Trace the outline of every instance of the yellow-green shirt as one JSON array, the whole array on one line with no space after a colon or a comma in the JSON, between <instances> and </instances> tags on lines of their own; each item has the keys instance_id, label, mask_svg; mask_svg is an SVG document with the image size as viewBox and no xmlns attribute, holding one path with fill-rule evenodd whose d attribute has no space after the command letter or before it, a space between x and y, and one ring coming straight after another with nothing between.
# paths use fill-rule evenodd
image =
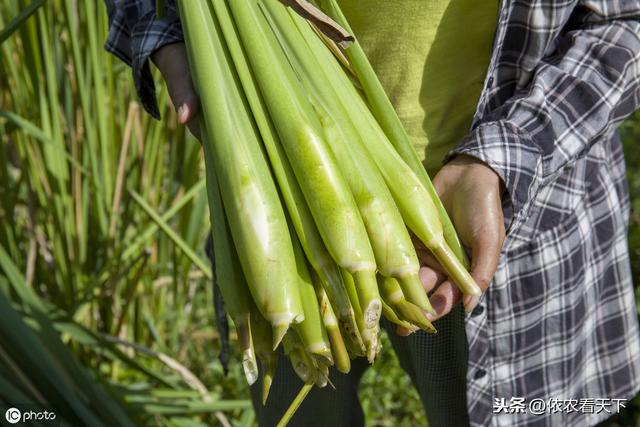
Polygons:
<instances>
[{"instance_id":1,"label":"yellow-green shirt","mask_svg":"<svg viewBox=\"0 0 640 427\"><path fill-rule=\"evenodd\" d=\"M438 170L445 155L469 130L488 67L497 20L498 0L339 0L341 7L381 81L428 172L432 175Z\"/></svg>"}]
</instances>

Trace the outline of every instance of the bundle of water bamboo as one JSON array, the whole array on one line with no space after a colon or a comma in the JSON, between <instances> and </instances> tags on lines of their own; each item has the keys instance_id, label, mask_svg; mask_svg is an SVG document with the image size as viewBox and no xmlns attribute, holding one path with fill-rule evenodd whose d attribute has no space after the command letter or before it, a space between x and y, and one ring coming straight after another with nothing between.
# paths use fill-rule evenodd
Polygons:
<instances>
[{"instance_id":1,"label":"bundle of water bamboo","mask_svg":"<svg viewBox=\"0 0 640 427\"><path fill-rule=\"evenodd\" d=\"M419 264L410 234L414 234L434 255L465 294L479 294L479 289L465 268L464 253L450 222L397 117L357 42L351 43L344 52L348 68L337 59L332 48L311 24L277 0L182 0L179 5L195 86L201 99L205 156L217 279L239 337L247 380L252 384L258 376L256 357L263 363L265 400L275 366L275 351L280 342L304 383L325 386L330 365L348 373L352 357L367 356L372 363L377 352L380 315L402 326L436 332L425 316L432 309L418 276ZM323 6L345 29L349 27L334 0L325 1Z\"/></svg>"}]
</instances>

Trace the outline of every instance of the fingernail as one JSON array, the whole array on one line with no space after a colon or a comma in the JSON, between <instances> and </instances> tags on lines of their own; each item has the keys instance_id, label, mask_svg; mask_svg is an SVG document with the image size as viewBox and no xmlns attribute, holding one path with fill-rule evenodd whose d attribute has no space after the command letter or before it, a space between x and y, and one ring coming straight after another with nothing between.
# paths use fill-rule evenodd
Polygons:
<instances>
[{"instance_id":1,"label":"fingernail","mask_svg":"<svg viewBox=\"0 0 640 427\"><path fill-rule=\"evenodd\" d=\"M410 335L415 332L415 329L410 329L402 327L398 327L396 331L396 332L399 336L406 337Z\"/></svg>"},{"instance_id":2,"label":"fingernail","mask_svg":"<svg viewBox=\"0 0 640 427\"><path fill-rule=\"evenodd\" d=\"M178 109L177 112L178 118L180 123L184 124L186 122L188 113L188 109L186 105L182 104Z\"/></svg>"},{"instance_id":3,"label":"fingernail","mask_svg":"<svg viewBox=\"0 0 640 427\"><path fill-rule=\"evenodd\" d=\"M437 295L432 298L431 303L432 306L436 313L437 314L441 313L444 309L445 308L446 302L445 298L440 295Z\"/></svg>"},{"instance_id":4,"label":"fingernail","mask_svg":"<svg viewBox=\"0 0 640 427\"><path fill-rule=\"evenodd\" d=\"M468 305L471 300L473 296L471 295L463 295L463 299L462 299L464 307L468 306Z\"/></svg>"},{"instance_id":5,"label":"fingernail","mask_svg":"<svg viewBox=\"0 0 640 427\"><path fill-rule=\"evenodd\" d=\"M464 306L465 308L465 312L467 313L471 313L475 307L476 307L479 302L479 297L477 296L465 296Z\"/></svg>"}]
</instances>

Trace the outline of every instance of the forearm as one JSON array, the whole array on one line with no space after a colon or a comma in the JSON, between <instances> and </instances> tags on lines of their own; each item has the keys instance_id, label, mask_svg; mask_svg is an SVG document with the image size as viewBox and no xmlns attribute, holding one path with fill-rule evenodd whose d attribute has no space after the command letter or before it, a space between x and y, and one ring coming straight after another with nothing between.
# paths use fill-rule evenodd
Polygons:
<instances>
[{"instance_id":1,"label":"forearm","mask_svg":"<svg viewBox=\"0 0 640 427\"><path fill-rule=\"evenodd\" d=\"M542 187L552 182L564 169L586 153L600 136L611 132L620 122L640 105L640 10L630 2L616 2L616 7L595 7L605 2L582 2L582 6L576 9L571 25L557 38L554 49L535 66L528 81L520 84L511 98L485 116L472 132L460 144L455 151L477 157L493 168L500 176L505 184L513 212L510 223L526 217L530 204Z\"/></svg>"},{"instance_id":2,"label":"forearm","mask_svg":"<svg viewBox=\"0 0 640 427\"><path fill-rule=\"evenodd\" d=\"M175 5L174 0L166 0L165 10L163 16L157 16L155 5L155 0L105 0L109 17L109 32L105 48L131 66L136 89L144 108L157 119L160 115L157 106L154 83L149 64L149 60L152 54L165 45L183 41L183 35Z\"/></svg>"}]
</instances>

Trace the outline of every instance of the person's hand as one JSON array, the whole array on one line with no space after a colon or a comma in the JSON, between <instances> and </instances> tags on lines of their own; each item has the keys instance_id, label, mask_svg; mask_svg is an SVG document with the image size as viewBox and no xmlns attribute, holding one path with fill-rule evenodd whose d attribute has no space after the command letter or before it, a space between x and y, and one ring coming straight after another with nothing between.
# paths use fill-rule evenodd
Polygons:
<instances>
[{"instance_id":1,"label":"person's hand","mask_svg":"<svg viewBox=\"0 0 640 427\"><path fill-rule=\"evenodd\" d=\"M173 43L161 47L153 53L152 60L159 69L165 80L169 94L177 113L178 120L181 124L185 124L196 138L200 139L200 132L198 115L199 109L199 100L194 89L187 57L186 48L184 43Z\"/></svg>"},{"instance_id":2,"label":"person's hand","mask_svg":"<svg viewBox=\"0 0 640 427\"><path fill-rule=\"evenodd\" d=\"M475 158L464 155L458 155L443 167L434 178L433 183L457 231L463 245L470 250L471 262L470 273L483 292L487 289L497 268L500 252L505 236L503 214L501 204L502 182L498 175L488 166ZM420 277L427 292L432 292L430 300L436 314L426 316L432 321L440 318L449 312L462 298L462 292L448 279L440 266L431 254L421 243L417 242L416 247L421 266ZM463 303L467 312L472 311L478 303L479 297L465 296ZM400 335L410 332L400 330Z\"/></svg>"}]
</instances>

